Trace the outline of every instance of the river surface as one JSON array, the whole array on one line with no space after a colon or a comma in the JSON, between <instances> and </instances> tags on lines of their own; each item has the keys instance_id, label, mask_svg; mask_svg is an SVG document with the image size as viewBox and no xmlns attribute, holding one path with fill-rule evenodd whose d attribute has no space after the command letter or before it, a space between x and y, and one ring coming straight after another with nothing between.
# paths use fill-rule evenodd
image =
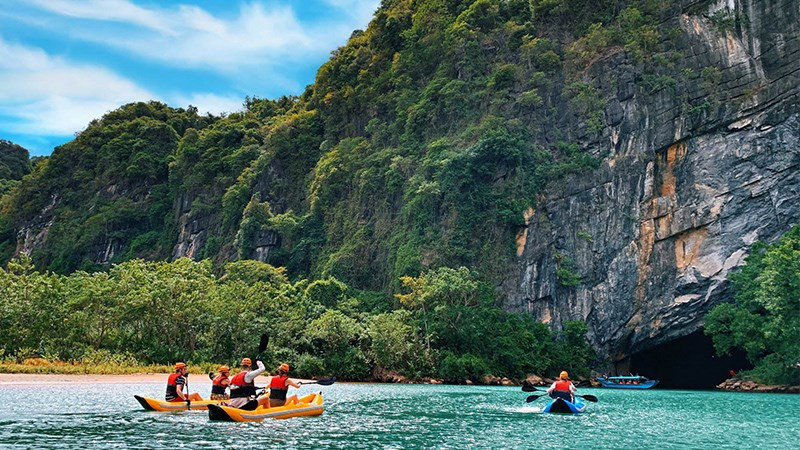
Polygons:
<instances>
[{"instance_id":1,"label":"river surface","mask_svg":"<svg viewBox=\"0 0 800 450\"><path fill-rule=\"evenodd\" d=\"M338 384L327 387L302 386L301 394L322 389L327 407L323 416L254 423L209 422L206 411L172 413L143 411L132 395L162 396L164 383L79 383L0 386L0 447L5 448L259 448L660 448L749 448L798 448L800 444L800 395L661 390L641 391L580 389L599 398L582 416L540 414L546 398L525 404L526 393L515 387L355 384ZM210 388L203 384L200 394L207 395Z\"/></svg>"}]
</instances>

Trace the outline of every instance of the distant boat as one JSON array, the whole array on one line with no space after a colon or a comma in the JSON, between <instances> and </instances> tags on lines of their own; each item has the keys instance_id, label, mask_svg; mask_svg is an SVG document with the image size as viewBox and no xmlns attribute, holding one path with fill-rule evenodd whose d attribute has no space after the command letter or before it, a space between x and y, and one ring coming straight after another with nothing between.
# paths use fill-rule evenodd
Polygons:
<instances>
[{"instance_id":1,"label":"distant boat","mask_svg":"<svg viewBox=\"0 0 800 450\"><path fill-rule=\"evenodd\" d=\"M659 380L651 380L641 376L612 376L610 377L598 377L597 380L604 388L633 389L648 389L653 387L658 384Z\"/></svg>"}]
</instances>

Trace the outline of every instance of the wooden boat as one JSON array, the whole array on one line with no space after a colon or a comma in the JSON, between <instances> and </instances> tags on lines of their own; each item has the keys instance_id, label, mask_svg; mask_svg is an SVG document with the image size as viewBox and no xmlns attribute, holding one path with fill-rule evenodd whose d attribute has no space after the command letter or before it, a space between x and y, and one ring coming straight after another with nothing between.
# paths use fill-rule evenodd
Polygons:
<instances>
[{"instance_id":1,"label":"wooden boat","mask_svg":"<svg viewBox=\"0 0 800 450\"><path fill-rule=\"evenodd\" d=\"M631 389L648 389L657 385L659 381L657 380L650 380L645 377L636 375L638 376L622 376L598 377L597 380L604 388Z\"/></svg>"}]
</instances>

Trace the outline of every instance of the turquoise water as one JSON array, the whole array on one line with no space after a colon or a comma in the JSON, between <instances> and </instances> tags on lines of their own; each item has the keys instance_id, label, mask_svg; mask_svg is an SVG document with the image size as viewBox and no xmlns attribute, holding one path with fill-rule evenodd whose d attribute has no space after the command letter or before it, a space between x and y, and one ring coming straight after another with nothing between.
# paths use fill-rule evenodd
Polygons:
<instances>
[{"instance_id":1,"label":"turquoise water","mask_svg":"<svg viewBox=\"0 0 800 450\"><path fill-rule=\"evenodd\" d=\"M655 390L639 391L583 389L579 392L595 394L601 401L591 404L585 414L578 416L540 414L545 398L526 405L526 395L516 387L344 384L321 388L303 386L301 393L322 389L327 402L324 416L255 423L208 422L206 412L159 413L143 411L132 395L162 396L162 383L104 384L61 384L0 386L0 447L102 448L256 448L291 447L360 448L701 448L796 448L800 443L800 395ZM91 399L99 395L107 400L99 404Z\"/></svg>"}]
</instances>

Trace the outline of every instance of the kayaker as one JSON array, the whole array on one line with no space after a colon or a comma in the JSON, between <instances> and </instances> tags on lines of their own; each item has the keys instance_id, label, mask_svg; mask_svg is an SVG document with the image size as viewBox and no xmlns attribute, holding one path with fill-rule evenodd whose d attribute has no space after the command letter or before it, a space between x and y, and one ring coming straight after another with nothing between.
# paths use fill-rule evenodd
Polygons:
<instances>
[{"instance_id":1,"label":"kayaker","mask_svg":"<svg viewBox=\"0 0 800 450\"><path fill-rule=\"evenodd\" d=\"M195 401L199 401L203 398L196 392L189 394L183 392L188 374L187 364L181 362L175 363L175 372L169 375L166 391L165 400L172 402L184 402L188 400Z\"/></svg>"},{"instance_id":2,"label":"kayaker","mask_svg":"<svg viewBox=\"0 0 800 450\"><path fill-rule=\"evenodd\" d=\"M272 376L269 387L270 389L269 401L270 407L282 406L286 404L287 398L288 387L300 388L300 385L288 377L290 366L286 363L282 363L277 370L277 374Z\"/></svg>"},{"instance_id":3,"label":"kayaker","mask_svg":"<svg viewBox=\"0 0 800 450\"><path fill-rule=\"evenodd\" d=\"M229 373L230 370L228 366L224 365L218 368L219 374L212 379L211 400L226 400L230 398L226 391L230 384Z\"/></svg>"},{"instance_id":4,"label":"kayaker","mask_svg":"<svg viewBox=\"0 0 800 450\"><path fill-rule=\"evenodd\" d=\"M256 361L258 368L252 371L252 362L250 358L243 358L241 362L241 371L234 376L230 381L230 400L227 405L236 408L242 408L252 397L256 397L257 394L254 382L255 378L265 370L264 364L260 361ZM261 406L268 404L268 397L263 395L258 397L258 405Z\"/></svg>"},{"instance_id":5,"label":"kayaker","mask_svg":"<svg viewBox=\"0 0 800 450\"><path fill-rule=\"evenodd\" d=\"M577 389L569 379L568 372L566 371L562 371L559 376L559 380L555 381L546 391L552 398L561 398L574 403L574 393Z\"/></svg>"}]
</instances>

